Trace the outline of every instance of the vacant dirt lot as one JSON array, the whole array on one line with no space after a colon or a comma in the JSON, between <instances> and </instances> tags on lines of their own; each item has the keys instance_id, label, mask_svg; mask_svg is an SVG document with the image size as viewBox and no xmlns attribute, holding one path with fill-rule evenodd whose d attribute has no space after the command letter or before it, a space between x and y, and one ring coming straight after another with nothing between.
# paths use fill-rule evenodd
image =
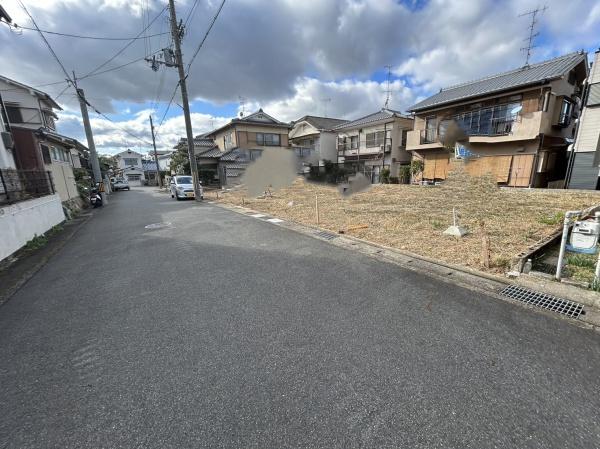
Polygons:
<instances>
[{"instance_id":1,"label":"vacant dirt lot","mask_svg":"<svg viewBox=\"0 0 600 449\"><path fill-rule=\"evenodd\" d=\"M266 212L278 217L316 226L315 196L319 197L320 227L335 231L344 230L348 234L378 243L449 262L489 271L504 272L516 255L557 230L561 225L564 211L586 208L600 203L600 194L593 192L554 190L533 190L499 189L491 178L474 178L462 173L456 173L441 186L431 187L403 185L376 185L365 191L345 198L340 195L336 188L306 183L300 178L291 186L273 193L273 198L248 198L242 189L219 193L219 201L239 205ZM443 231L452 224L452 207L456 207L461 225L466 226L471 233L461 239L443 235ZM489 236L491 260L490 268L483 267L482 236ZM215 200L214 192L208 196Z\"/></svg>"}]
</instances>

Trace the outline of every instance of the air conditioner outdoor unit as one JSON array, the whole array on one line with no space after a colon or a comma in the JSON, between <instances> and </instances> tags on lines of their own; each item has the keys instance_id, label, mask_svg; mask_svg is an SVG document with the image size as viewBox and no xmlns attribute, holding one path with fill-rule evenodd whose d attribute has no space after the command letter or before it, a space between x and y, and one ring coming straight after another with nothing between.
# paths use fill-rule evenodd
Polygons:
<instances>
[{"instance_id":1,"label":"air conditioner outdoor unit","mask_svg":"<svg viewBox=\"0 0 600 449\"><path fill-rule=\"evenodd\" d=\"M1 132L3 144L4 144L5 148L10 149L14 148L14 141L11 133L9 132Z\"/></svg>"}]
</instances>

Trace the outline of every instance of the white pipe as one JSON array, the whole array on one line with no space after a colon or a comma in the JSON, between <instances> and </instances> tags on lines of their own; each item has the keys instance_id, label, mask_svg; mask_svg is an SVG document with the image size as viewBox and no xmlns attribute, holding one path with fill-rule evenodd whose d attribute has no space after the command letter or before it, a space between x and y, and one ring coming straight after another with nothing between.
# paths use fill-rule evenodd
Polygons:
<instances>
[{"instance_id":1,"label":"white pipe","mask_svg":"<svg viewBox=\"0 0 600 449\"><path fill-rule=\"evenodd\" d=\"M582 211L566 211L563 226L563 230L557 266L555 277L559 282L561 279L561 274L564 264L563 260L567 241L568 237L568 233L572 217L576 216L581 215Z\"/></svg>"}]
</instances>

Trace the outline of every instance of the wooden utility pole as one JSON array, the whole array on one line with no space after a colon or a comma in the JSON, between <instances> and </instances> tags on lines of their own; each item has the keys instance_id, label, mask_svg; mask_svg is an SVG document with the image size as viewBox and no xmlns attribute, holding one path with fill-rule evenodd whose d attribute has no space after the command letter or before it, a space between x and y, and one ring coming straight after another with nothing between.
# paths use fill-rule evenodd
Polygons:
<instances>
[{"instance_id":1,"label":"wooden utility pole","mask_svg":"<svg viewBox=\"0 0 600 449\"><path fill-rule=\"evenodd\" d=\"M98 157L96 150L88 113L87 106L88 106L83 89L77 88L77 80L73 71L73 82L76 90L80 105L81 113L89 151L90 151L90 156L94 180L96 182L102 182L101 172Z\"/></svg>"},{"instance_id":2,"label":"wooden utility pole","mask_svg":"<svg viewBox=\"0 0 600 449\"><path fill-rule=\"evenodd\" d=\"M192 129L185 73L181 49L180 34L181 29L177 22L174 0L169 0L169 4L171 28L171 32L175 48L175 58L180 80L178 85L180 85L186 130L188 149L188 155L190 163L190 168L194 186L195 197L196 201L200 201L199 186L197 167L194 151L194 138Z\"/></svg>"},{"instance_id":3,"label":"wooden utility pole","mask_svg":"<svg viewBox=\"0 0 600 449\"><path fill-rule=\"evenodd\" d=\"M158 182L159 187L162 189L163 186L161 177L160 176L160 171L158 158L155 141L155 137L153 124L152 115L149 116L150 121L152 138L153 143L154 155L155 162L156 166L156 175Z\"/></svg>"}]
</instances>

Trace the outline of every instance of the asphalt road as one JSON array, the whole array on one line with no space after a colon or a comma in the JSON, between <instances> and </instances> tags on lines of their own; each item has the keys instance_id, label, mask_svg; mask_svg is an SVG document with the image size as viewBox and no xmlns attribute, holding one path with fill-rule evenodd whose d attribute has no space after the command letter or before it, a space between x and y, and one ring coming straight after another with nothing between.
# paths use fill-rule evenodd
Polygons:
<instances>
[{"instance_id":1,"label":"asphalt road","mask_svg":"<svg viewBox=\"0 0 600 449\"><path fill-rule=\"evenodd\" d=\"M600 334L433 279L213 205L174 201L147 188L113 194L110 204L94 216L61 251L0 309L0 448L8 448L390 448L600 448ZM145 225L170 221L170 228L145 229Z\"/></svg>"}]
</instances>

